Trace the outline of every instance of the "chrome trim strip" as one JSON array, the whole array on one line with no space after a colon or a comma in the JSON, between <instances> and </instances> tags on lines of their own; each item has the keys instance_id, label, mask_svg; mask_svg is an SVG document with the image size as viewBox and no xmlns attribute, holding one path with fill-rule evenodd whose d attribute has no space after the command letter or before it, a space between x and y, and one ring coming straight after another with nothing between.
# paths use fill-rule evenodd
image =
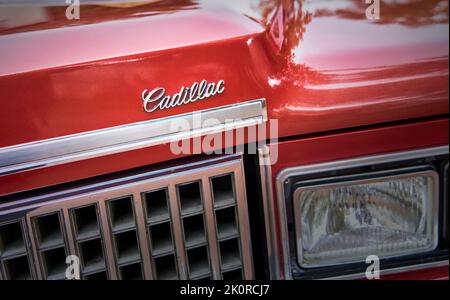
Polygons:
<instances>
[{"instance_id":1,"label":"chrome trim strip","mask_svg":"<svg viewBox=\"0 0 450 300\"><path fill-rule=\"evenodd\" d=\"M380 276L390 275L391 274L398 274L408 272L421 270L440 267L449 266L449 260L443 260L445 261L440 261L428 263L412 265L403 267L393 268L383 270L382 268L380 271ZM338 276L319 279L322 280L346 280L365 279L365 273L357 273L359 274L354 274Z\"/></svg>"},{"instance_id":2,"label":"chrome trim strip","mask_svg":"<svg viewBox=\"0 0 450 300\"><path fill-rule=\"evenodd\" d=\"M171 142L175 140L185 139L222 132L234 129L258 125L267 121L267 115L265 103L265 98L231 105L153 120L135 123L55 138L29 143L0 148L0 176L77 161L138 149ZM217 125L211 126L205 126L201 123L207 119L214 119L218 121ZM189 127L181 130L180 125Z\"/></svg>"},{"instance_id":3,"label":"chrome trim strip","mask_svg":"<svg viewBox=\"0 0 450 300\"><path fill-rule=\"evenodd\" d=\"M432 201L427 201L428 210L426 213L427 223L427 227L433 237L433 244L428 247L400 250L392 254L379 255L380 259L423 253L434 250L438 246L439 236L439 190L440 186L439 179L439 174L435 171L428 170L426 171L417 171L417 168L411 167L392 170L402 174L394 175L389 175L388 171L384 171L369 173L365 172L360 174L361 176L370 175L376 176L367 179L363 179L345 180L341 182L333 182L325 184L315 184L297 188L293 193L294 211L294 228L296 237L297 253L297 263L304 269L322 267L329 267L348 264L363 261L366 256L362 258L355 254L353 257L342 261L332 263L310 264L305 264L303 257L303 251L301 231L301 211L300 204L301 200L300 195L305 192L320 189L329 189L338 187L358 185L359 184L369 184L375 182L384 182L392 180L396 180L418 176L428 177L432 179L432 186L427 190ZM334 177L324 177L323 180L330 180Z\"/></svg>"},{"instance_id":4,"label":"chrome trim strip","mask_svg":"<svg viewBox=\"0 0 450 300\"><path fill-rule=\"evenodd\" d=\"M274 214L275 211L272 184L272 177L269 148L267 145L258 149L260 172L260 177L262 194L264 215L265 231L269 264L269 275L271 280L276 280L283 279L283 270L280 270L280 262L279 251L276 239L276 222Z\"/></svg>"},{"instance_id":5,"label":"chrome trim strip","mask_svg":"<svg viewBox=\"0 0 450 300\"><path fill-rule=\"evenodd\" d=\"M281 232L281 236L277 237L283 241L288 241L288 234L286 210L284 190L284 186L285 182L289 177L316 173L330 171L338 169L342 170L367 165L393 162L432 156L437 155L444 155L449 153L449 145L444 146L434 147L408 151L402 151L379 155L362 156L357 158L341 160L323 163L299 166L284 169L276 176L276 186L277 204L279 212L278 218L280 223ZM284 272L288 278L291 276L289 248L288 243L282 243L282 251Z\"/></svg>"}]
</instances>

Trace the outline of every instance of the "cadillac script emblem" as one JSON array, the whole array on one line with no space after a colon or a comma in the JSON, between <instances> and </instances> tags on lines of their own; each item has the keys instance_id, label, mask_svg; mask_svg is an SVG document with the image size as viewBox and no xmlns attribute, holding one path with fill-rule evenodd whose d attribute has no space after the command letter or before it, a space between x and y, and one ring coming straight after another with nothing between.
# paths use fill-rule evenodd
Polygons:
<instances>
[{"instance_id":1,"label":"cadillac script emblem","mask_svg":"<svg viewBox=\"0 0 450 300\"><path fill-rule=\"evenodd\" d=\"M195 82L189 87L182 86L179 92L173 95L166 95L166 92L165 88L159 87L149 91L146 88L142 93L143 107L145 111L150 113L156 110L162 110L171 108L194 102L212 97L223 93L225 89L225 81L221 80L217 82L212 82L210 83L204 80L199 83Z\"/></svg>"}]
</instances>

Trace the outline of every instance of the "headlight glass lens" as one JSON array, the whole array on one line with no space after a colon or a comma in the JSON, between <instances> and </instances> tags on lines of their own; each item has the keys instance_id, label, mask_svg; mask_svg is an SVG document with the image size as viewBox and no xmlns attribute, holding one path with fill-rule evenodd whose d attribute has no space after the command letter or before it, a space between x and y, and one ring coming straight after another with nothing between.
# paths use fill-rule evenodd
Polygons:
<instances>
[{"instance_id":1,"label":"headlight glass lens","mask_svg":"<svg viewBox=\"0 0 450 300\"><path fill-rule=\"evenodd\" d=\"M315 267L363 261L369 255L376 255L380 257L389 257L410 254L432 250L437 246L438 177L436 173L431 171L414 174L341 183L298 188L294 194L294 205L297 235L299 262L303 267Z\"/></svg>"}]
</instances>

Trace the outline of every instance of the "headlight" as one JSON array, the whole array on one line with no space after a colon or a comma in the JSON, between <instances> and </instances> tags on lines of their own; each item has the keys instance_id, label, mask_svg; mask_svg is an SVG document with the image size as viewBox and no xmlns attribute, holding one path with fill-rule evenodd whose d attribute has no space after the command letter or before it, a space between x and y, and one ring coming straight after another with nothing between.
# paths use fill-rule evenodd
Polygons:
<instances>
[{"instance_id":1,"label":"headlight","mask_svg":"<svg viewBox=\"0 0 450 300\"><path fill-rule=\"evenodd\" d=\"M396 170L395 175L379 174L371 175L370 179L354 179L343 181L341 177L322 180L318 183L301 184L295 191L293 196L297 239L297 245L299 264L304 268L325 266L364 261L368 255L376 255L381 258L413 254L432 250L437 247L438 237L438 212L439 182L437 173L433 171L424 171L398 175ZM338 183L328 183L337 180L342 181Z\"/></svg>"}]
</instances>

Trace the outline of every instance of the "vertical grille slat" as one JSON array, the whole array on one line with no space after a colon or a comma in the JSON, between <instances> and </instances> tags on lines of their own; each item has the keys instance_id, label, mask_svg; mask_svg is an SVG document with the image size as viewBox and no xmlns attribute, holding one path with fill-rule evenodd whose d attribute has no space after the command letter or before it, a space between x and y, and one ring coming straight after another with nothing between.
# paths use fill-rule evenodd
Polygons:
<instances>
[{"instance_id":1,"label":"vertical grille slat","mask_svg":"<svg viewBox=\"0 0 450 300\"><path fill-rule=\"evenodd\" d=\"M222 163L218 160L203 162L200 167L190 166L188 172L170 172L168 176L153 176L143 180L137 179L129 183L104 190L100 189L43 203L34 209L25 211L23 217L0 224L0 279L65 279L67 255L77 255L80 259L82 280L122 279L127 280L152 279L172 280L179 279L204 279L253 278L253 269L247 215L242 159L224 159Z\"/></svg>"},{"instance_id":2,"label":"vertical grille slat","mask_svg":"<svg viewBox=\"0 0 450 300\"><path fill-rule=\"evenodd\" d=\"M204 203L205 211L205 219L209 250L209 254L211 265L211 269L212 273L210 277L197 278L200 280L205 279L209 279L218 280L222 278L220 268L220 260L217 240L218 238L216 228L216 224L214 216L214 207L212 191L210 180L211 179L207 176L202 177L202 182L204 193L205 199Z\"/></svg>"},{"instance_id":3,"label":"vertical grille slat","mask_svg":"<svg viewBox=\"0 0 450 300\"><path fill-rule=\"evenodd\" d=\"M169 201L171 217L172 218L174 242L176 251L175 252L175 261L177 273L177 279L181 279L183 280L188 279L188 271L186 253L184 247L183 231L182 226L182 221L180 215L180 204L178 200L179 199L177 189L173 183L168 186L169 196ZM156 266L157 272L161 272L161 269L158 270L158 266Z\"/></svg>"}]
</instances>

